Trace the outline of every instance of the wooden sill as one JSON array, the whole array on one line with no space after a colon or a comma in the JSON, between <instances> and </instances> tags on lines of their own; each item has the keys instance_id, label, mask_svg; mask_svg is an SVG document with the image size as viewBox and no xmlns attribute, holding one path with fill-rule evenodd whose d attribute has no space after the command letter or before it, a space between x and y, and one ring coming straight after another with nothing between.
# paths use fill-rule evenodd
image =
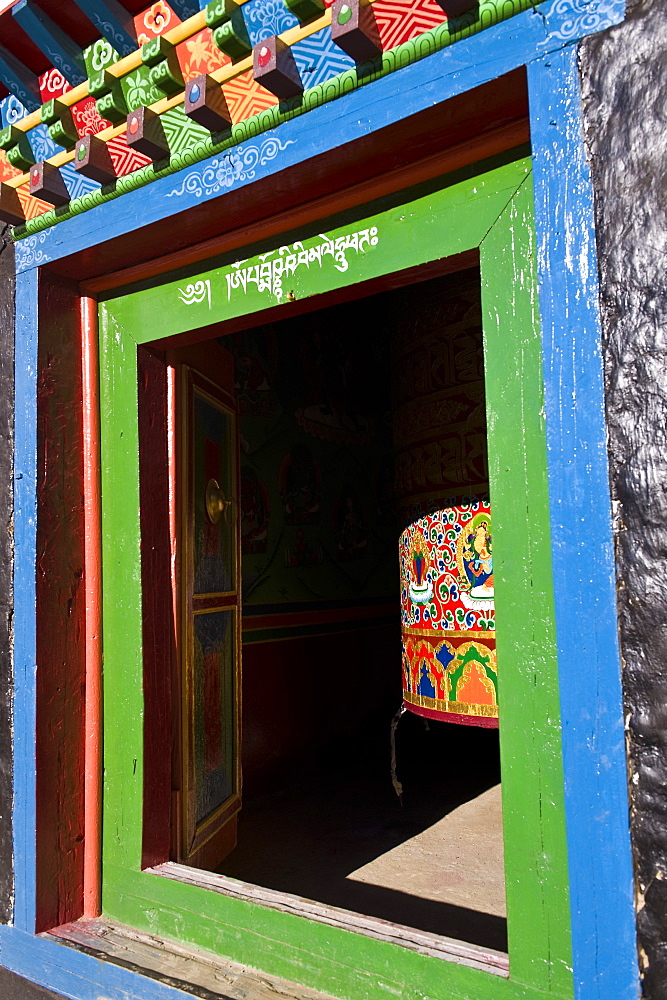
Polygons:
<instances>
[{"instance_id":1,"label":"wooden sill","mask_svg":"<svg viewBox=\"0 0 667 1000\"><path fill-rule=\"evenodd\" d=\"M92 955L96 958L125 968L193 996L208 1000L218 996L230 1000L307 1000L336 1000L330 995L251 969L227 959L101 918L91 919L82 918L38 935L45 938L57 938L60 943Z\"/></svg>"},{"instance_id":2,"label":"wooden sill","mask_svg":"<svg viewBox=\"0 0 667 1000\"><path fill-rule=\"evenodd\" d=\"M201 998L224 997L230 1000L275 1000L277 994L285 1000L336 1000L329 995L247 967L228 959L102 918L82 919L42 933L40 937L55 938L63 944ZM507 954L298 897L208 872L169 862L145 871L252 903L402 946L415 952L476 969L505 978L509 977L509 959Z\"/></svg>"},{"instance_id":3,"label":"wooden sill","mask_svg":"<svg viewBox=\"0 0 667 1000\"><path fill-rule=\"evenodd\" d=\"M364 915L283 892L255 885L214 873L191 868L171 861L145 871L161 876L233 897L251 903L263 906L398 945L419 953L476 969L507 978L509 974L509 956L505 953L394 923L380 918Z\"/></svg>"},{"instance_id":4,"label":"wooden sill","mask_svg":"<svg viewBox=\"0 0 667 1000\"><path fill-rule=\"evenodd\" d=\"M225 958L102 918L82 919L39 934L44 938L55 938L63 944L200 998L224 997L230 1000L275 1000L277 994L284 1000L336 1000L332 996L250 968ZM507 954L319 903L215 874L170 862L145 871L172 879L336 927L399 945L422 954L463 965L505 978L509 977L509 960Z\"/></svg>"}]
</instances>

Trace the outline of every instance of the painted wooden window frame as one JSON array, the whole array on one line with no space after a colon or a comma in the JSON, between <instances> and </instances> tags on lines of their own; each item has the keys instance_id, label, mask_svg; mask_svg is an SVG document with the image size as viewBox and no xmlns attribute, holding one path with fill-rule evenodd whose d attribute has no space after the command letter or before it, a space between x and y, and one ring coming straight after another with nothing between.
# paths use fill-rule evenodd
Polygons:
<instances>
[{"instance_id":1,"label":"painted wooden window frame","mask_svg":"<svg viewBox=\"0 0 667 1000\"><path fill-rule=\"evenodd\" d=\"M501 713L501 754L510 966L509 978L467 966L217 893L141 868L143 760L138 424L137 419L137 346L256 312L273 300L253 284L244 296L228 300L226 276L236 272L232 259L210 270L111 298L100 304L100 372L103 528L105 723L103 910L111 918L195 945L340 996L377 996L411 987L426 995L488 998L572 995L567 864L542 383L530 160L521 160L478 175L445 177L440 188L407 192L398 203L364 219L368 206L344 220L324 220L307 233L290 234L275 242L276 247L300 240L305 248L357 232L367 233L362 251L350 250L348 270L322 265L296 267L289 287L296 300L469 251L478 250L482 284L491 490L499 564L496 576ZM248 247L244 267L262 263ZM317 954L321 967L303 957Z\"/></svg>"},{"instance_id":2,"label":"painted wooden window frame","mask_svg":"<svg viewBox=\"0 0 667 1000\"><path fill-rule=\"evenodd\" d=\"M236 180L237 190L297 165L307 170L314 158L494 79L521 65L527 69L533 162L551 521L551 537L559 666L575 994L578 1000L636 1000L639 994L633 877L628 816L627 780L608 472L592 184L583 140L576 42L581 38L623 22L625 0L548 0L538 12L528 11L356 93L280 126L282 149L275 159L259 165L254 175ZM175 196L169 178L155 182L150 199L141 190L16 244L16 413L14 489L14 782L13 823L15 890L13 924L0 925L2 965L66 995L124 1000L128 995L177 1000L183 992L90 954L63 947L49 935L35 935L38 868L36 849L36 624L37 344L43 309L37 292L41 273L71 255L93 251L103 261L116 242L136 239L138 223L147 229L201 204L216 212L228 204L225 189L195 187ZM204 163L198 175L202 182L210 164Z\"/></svg>"}]
</instances>

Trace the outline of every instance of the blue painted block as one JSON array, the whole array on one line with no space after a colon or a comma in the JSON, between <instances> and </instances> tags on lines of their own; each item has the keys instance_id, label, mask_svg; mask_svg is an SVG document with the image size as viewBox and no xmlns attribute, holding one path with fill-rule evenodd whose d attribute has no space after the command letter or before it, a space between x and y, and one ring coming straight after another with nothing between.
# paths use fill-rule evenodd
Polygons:
<instances>
[{"instance_id":1,"label":"blue painted block","mask_svg":"<svg viewBox=\"0 0 667 1000\"><path fill-rule=\"evenodd\" d=\"M326 28L292 45L292 51L305 89L315 86L355 66L354 60L344 52L332 41L330 28Z\"/></svg>"},{"instance_id":2,"label":"blue painted block","mask_svg":"<svg viewBox=\"0 0 667 1000\"><path fill-rule=\"evenodd\" d=\"M32 112L38 110L42 103L38 79L36 75L19 61L12 53L0 45L0 80L9 91L21 102L28 112Z\"/></svg>"},{"instance_id":3,"label":"blue painted block","mask_svg":"<svg viewBox=\"0 0 667 1000\"><path fill-rule=\"evenodd\" d=\"M138 49L138 44L132 16L117 0L73 0L76 4L94 25L100 33L117 51L123 57Z\"/></svg>"},{"instance_id":4,"label":"blue painted block","mask_svg":"<svg viewBox=\"0 0 667 1000\"><path fill-rule=\"evenodd\" d=\"M76 171L72 163L68 163L59 168L71 199L78 198L87 192L98 188L101 186L99 182L87 176Z\"/></svg>"},{"instance_id":5,"label":"blue painted block","mask_svg":"<svg viewBox=\"0 0 667 1000\"><path fill-rule=\"evenodd\" d=\"M300 25L295 15L291 13L281 0L269 4L264 0L249 0L249 2L243 5L243 14L246 26L253 46L266 39Z\"/></svg>"},{"instance_id":6,"label":"blue painted block","mask_svg":"<svg viewBox=\"0 0 667 1000\"><path fill-rule=\"evenodd\" d=\"M20 0L12 9L12 13L21 27L38 48L46 55L52 65L61 71L66 80L73 86L83 83L87 79L82 50L62 29L31 0Z\"/></svg>"},{"instance_id":7,"label":"blue painted block","mask_svg":"<svg viewBox=\"0 0 667 1000\"><path fill-rule=\"evenodd\" d=\"M39 125L28 133L30 143L36 163L48 159L61 151L61 147L57 146L50 137L47 126L43 125Z\"/></svg>"}]
</instances>

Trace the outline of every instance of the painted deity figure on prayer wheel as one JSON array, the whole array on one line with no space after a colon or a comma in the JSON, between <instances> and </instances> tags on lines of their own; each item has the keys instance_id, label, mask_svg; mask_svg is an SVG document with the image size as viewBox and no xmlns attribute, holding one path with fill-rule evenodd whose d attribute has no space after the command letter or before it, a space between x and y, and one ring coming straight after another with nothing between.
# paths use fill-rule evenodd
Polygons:
<instances>
[{"instance_id":1,"label":"painted deity figure on prayer wheel","mask_svg":"<svg viewBox=\"0 0 667 1000\"><path fill-rule=\"evenodd\" d=\"M403 693L405 707L418 714L439 720L492 727L498 726L498 717L491 514L488 496L474 496L464 498L417 519L402 532L399 543L401 584Z\"/></svg>"}]
</instances>

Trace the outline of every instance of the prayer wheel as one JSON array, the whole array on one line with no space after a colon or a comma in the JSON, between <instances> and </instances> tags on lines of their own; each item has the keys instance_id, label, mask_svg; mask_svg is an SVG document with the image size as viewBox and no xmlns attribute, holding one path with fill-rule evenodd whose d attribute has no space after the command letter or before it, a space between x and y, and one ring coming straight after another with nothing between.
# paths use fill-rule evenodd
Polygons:
<instances>
[{"instance_id":1,"label":"prayer wheel","mask_svg":"<svg viewBox=\"0 0 667 1000\"><path fill-rule=\"evenodd\" d=\"M404 706L414 713L434 719L477 726L498 727L498 718L491 510L487 496L468 497L417 519L402 532L399 543L401 590L403 695Z\"/></svg>"}]
</instances>

